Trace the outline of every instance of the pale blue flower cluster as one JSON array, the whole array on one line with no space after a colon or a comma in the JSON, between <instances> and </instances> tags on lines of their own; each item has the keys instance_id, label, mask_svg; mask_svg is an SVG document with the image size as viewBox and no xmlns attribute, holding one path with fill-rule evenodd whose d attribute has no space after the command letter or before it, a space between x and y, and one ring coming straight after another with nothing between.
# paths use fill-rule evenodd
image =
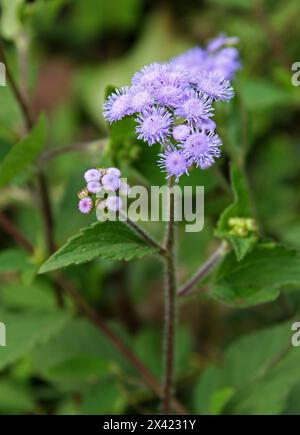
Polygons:
<instances>
[{"instance_id":1,"label":"pale blue flower cluster","mask_svg":"<svg viewBox=\"0 0 300 435\"><path fill-rule=\"evenodd\" d=\"M110 124L127 116L135 116L137 137L150 145L160 143L163 149L158 162L159 166L167 172L167 177L174 176L177 180L182 174L187 173L189 168L193 166L205 169L211 166L220 155L221 140L215 132L216 125L212 118L214 114L213 102L218 101L227 101L234 97L234 91L229 81L240 67L239 55L237 49L229 45L237 42L235 38L229 38L222 35L209 42L206 48L196 47L166 63L155 63L145 66L133 76L131 86L122 87L109 96L104 105L104 117Z\"/></svg>"},{"instance_id":2,"label":"pale blue flower cluster","mask_svg":"<svg viewBox=\"0 0 300 435\"><path fill-rule=\"evenodd\" d=\"M127 196L130 190L128 185L121 177L121 171L117 168L112 167L108 168L95 168L87 170L84 175L84 178L86 182L86 186L78 193L79 201L78 207L81 213L88 214L95 208L99 208L103 210L107 210L112 212L116 212L120 210L122 206L122 201L121 196Z\"/></svg>"}]
</instances>

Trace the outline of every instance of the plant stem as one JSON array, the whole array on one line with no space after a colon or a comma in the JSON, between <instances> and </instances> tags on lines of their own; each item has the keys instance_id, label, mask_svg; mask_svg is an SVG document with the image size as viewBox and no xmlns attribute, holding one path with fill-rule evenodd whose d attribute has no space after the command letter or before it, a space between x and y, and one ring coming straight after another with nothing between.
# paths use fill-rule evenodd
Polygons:
<instances>
[{"instance_id":1,"label":"plant stem","mask_svg":"<svg viewBox=\"0 0 300 435\"><path fill-rule=\"evenodd\" d=\"M175 342L176 316L176 282L175 259L175 222L174 218L175 200L174 195L169 192L169 217L167 229L165 248L167 252L165 260L165 266L166 270L165 275L165 303L164 307L165 311L164 324L164 365L163 388L163 392L161 410L163 414L168 415L170 411L170 404L174 393L173 389L174 377ZM170 177L168 185L170 189L174 184L174 179Z\"/></svg>"},{"instance_id":2,"label":"plant stem","mask_svg":"<svg viewBox=\"0 0 300 435\"><path fill-rule=\"evenodd\" d=\"M34 248L33 246L23 235L11 222L7 216L2 212L0 212L0 225L8 235L9 235L24 249L31 254L35 253L34 252Z\"/></svg>"},{"instance_id":3,"label":"plant stem","mask_svg":"<svg viewBox=\"0 0 300 435\"><path fill-rule=\"evenodd\" d=\"M180 288L177 293L177 296L181 297L183 296L187 296L191 294L190 290L201 280L209 274L220 261L224 256L228 250L228 245L226 242L222 242L215 252L211 255L205 263L201 265L197 272L193 275L191 279Z\"/></svg>"},{"instance_id":4,"label":"plant stem","mask_svg":"<svg viewBox=\"0 0 300 435\"><path fill-rule=\"evenodd\" d=\"M80 293L72 283L60 273L52 275L54 281L64 292L68 293L81 313L97 326L98 328L106 337L122 354L132 365L142 377L147 385L161 398L161 387L159 382L147 368L138 358L110 328L106 324L104 321L81 295ZM0 213L0 224L6 233L10 235L18 244L31 254L34 252L34 246L20 232L1 211ZM174 399L172 399L171 408L179 414L188 415L188 412L181 403Z\"/></svg>"}]
</instances>

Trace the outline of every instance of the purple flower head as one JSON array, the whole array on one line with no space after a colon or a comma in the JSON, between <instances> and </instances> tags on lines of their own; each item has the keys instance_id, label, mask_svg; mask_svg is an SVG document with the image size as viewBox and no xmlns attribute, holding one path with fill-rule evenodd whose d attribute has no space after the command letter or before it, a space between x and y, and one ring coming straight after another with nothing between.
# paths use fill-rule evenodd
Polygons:
<instances>
[{"instance_id":1,"label":"purple flower head","mask_svg":"<svg viewBox=\"0 0 300 435\"><path fill-rule=\"evenodd\" d=\"M184 100L180 107L176 108L175 114L179 117L183 117L188 121L193 123L197 123L203 119L208 119L212 114L213 109L211 104L212 100L203 95L197 92L193 91L189 91L185 96Z\"/></svg>"},{"instance_id":2,"label":"purple flower head","mask_svg":"<svg viewBox=\"0 0 300 435\"><path fill-rule=\"evenodd\" d=\"M110 196L109 195L105 202L106 204L107 209L112 212L116 212L120 210L122 207L122 200L120 197L113 195Z\"/></svg>"},{"instance_id":3,"label":"purple flower head","mask_svg":"<svg viewBox=\"0 0 300 435\"><path fill-rule=\"evenodd\" d=\"M221 34L210 41L209 41L206 47L206 48L208 52L212 52L216 51L221 48L225 44L227 39L225 35L223 34Z\"/></svg>"},{"instance_id":4,"label":"purple flower head","mask_svg":"<svg viewBox=\"0 0 300 435\"><path fill-rule=\"evenodd\" d=\"M99 192L101 189L101 184L99 182L95 181L91 181L87 183L87 188L89 192L95 194L99 193Z\"/></svg>"},{"instance_id":5,"label":"purple flower head","mask_svg":"<svg viewBox=\"0 0 300 435\"><path fill-rule=\"evenodd\" d=\"M211 132L208 135L202 132L196 131L191 134L182 145L182 150L183 154L190 164L195 163L197 167L199 167L202 169L206 169L214 163L214 157L220 157L220 151L219 147L221 144L219 137L215 134Z\"/></svg>"},{"instance_id":6,"label":"purple flower head","mask_svg":"<svg viewBox=\"0 0 300 435\"><path fill-rule=\"evenodd\" d=\"M113 174L105 174L102 178L102 182L103 186L106 191L115 191L120 187L121 183L119 176L117 176Z\"/></svg>"},{"instance_id":7,"label":"purple flower head","mask_svg":"<svg viewBox=\"0 0 300 435\"><path fill-rule=\"evenodd\" d=\"M140 71L135 74L134 75L132 79L132 84L135 85L146 86L150 86L152 85L159 80L163 71L163 65L159 63L152 63L152 64L144 66Z\"/></svg>"},{"instance_id":8,"label":"purple flower head","mask_svg":"<svg viewBox=\"0 0 300 435\"><path fill-rule=\"evenodd\" d=\"M152 145L157 142L162 143L166 140L170 133L170 128L173 122L172 114L165 109L161 107L153 107L153 108L143 112L136 118L137 125L136 130L138 134L138 139L142 139L150 145Z\"/></svg>"},{"instance_id":9,"label":"purple flower head","mask_svg":"<svg viewBox=\"0 0 300 435\"><path fill-rule=\"evenodd\" d=\"M91 198L87 197L82 199L79 201L78 207L81 213L85 214L89 214L91 211L93 207L93 203Z\"/></svg>"},{"instance_id":10,"label":"purple flower head","mask_svg":"<svg viewBox=\"0 0 300 435\"><path fill-rule=\"evenodd\" d=\"M132 113L140 112L146 109L151 107L154 103L154 98L150 88L146 86L137 85L130 87L129 94L131 98L130 106L132 111Z\"/></svg>"},{"instance_id":11,"label":"purple flower head","mask_svg":"<svg viewBox=\"0 0 300 435\"><path fill-rule=\"evenodd\" d=\"M187 86L190 82L191 76L189 70L187 69L182 65L174 61L171 61L171 62L164 64L163 68L162 79L167 79L172 81L173 80L179 83L183 86Z\"/></svg>"},{"instance_id":12,"label":"purple flower head","mask_svg":"<svg viewBox=\"0 0 300 435\"><path fill-rule=\"evenodd\" d=\"M197 122L197 127L202 130L205 131L214 131L216 128L216 124L213 120L209 118L210 119L202 119L198 124Z\"/></svg>"},{"instance_id":13,"label":"purple flower head","mask_svg":"<svg viewBox=\"0 0 300 435\"><path fill-rule=\"evenodd\" d=\"M218 50L224 46L225 45L237 44L239 42L239 38L237 37L228 37L224 34L220 34L220 35L211 40L207 45L206 48L208 52L214 52Z\"/></svg>"},{"instance_id":14,"label":"purple flower head","mask_svg":"<svg viewBox=\"0 0 300 435\"><path fill-rule=\"evenodd\" d=\"M197 73L203 70L203 64L207 58L208 56L207 51L199 47L195 47L191 49L190 49L181 55L174 58L171 60L174 62L178 65L186 69L191 74Z\"/></svg>"},{"instance_id":15,"label":"purple flower head","mask_svg":"<svg viewBox=\"0 0 300 435\"><path fill-rule=\"evenodd\" d=\"M229 81L222 78L215 72L208 72L204 71L196 77L197 81L196 82L197 90L210 97L218 101L225 101L233 98L234 94L233 88L231 86Z\"/></svg>"},{"instance_id":16,"label":"purple flower head","mask_svg":"<svg viewBox=\"0 0 300 435\"><path fill-rule=\"evenodd\" d=\"M191 130L190 126L189 126L185 124L181 124L174 127L172 133L173 136L176 141L180 142L186 139L189 135Z\"/></svg>"},{"instance_id":17,"label":"purple flower head","mask_svg":"<svg viewBox=\"0 0 300 435\"><path fill-rule=\"evenodd\" d=\"M187 86L183 82L179 80L166 77L159 81L154 85L154 89L155 99L157 103L163 106L171 107L173 108L178 106L182 103L184 95L184 88Z\"/></svg>"},{"instance_id":18,"label":"purple flower head","mask_svg":"<svg viewBox=\"0 0 300 435\"><path fill-rule=\"evenodd\" d=\"M169 147L165 152L159 155L161 157L158 163L161 168L167 172L167 178L171 176L175 176L177 181L182 174L187 173L188 167L188 163L181 150L179 150Z\"/></svg>"},{"instance_id":19,"label":"purple flower head","mask_svg":"<svg viewBox=\"0 0 300 435\"><path fill-rule=\"evenodd\" d=\"M212 56L210 60L210 66L208 70L217 74L225 79L230 80L232 79L237 70L241 68L241 66L239 58L239 54L238 50L234 47L225 47Z\"/></svg>"},{"instance_id":20,"label":"purple flower head","mask_svg":"<svg viewBox=\"0 0 300 435\"><path fill-rule=\"evenodd\" d=\"M86 171L84 175L84 178L87 183L93 181L99 182L101 177L101 172L97 169L90 169Z\"/></svg>"},{"instance_id":21,"label":"purple flower head","mask_svg":"<svg viewBox=\"0 0 300 435\"><path fill-rule=\"evenodd\" d=\"M106 171L107 174L117 176L115 177L119 177L121 176L121 172L118 168L112 167L110 169L109 167Z\"/></svg>"},{"instance_id":22,"label":"purple flower head","mask_svg":"<svg viewBox=\"0 0 300 435\"><path fill-rule=\"evenodd\" d=\"M106 101L103 106L104 112L104 118L110 123L122 119L124 116L132 114L130 106L130 101L131 99L129 93L129 89L126 85L116 91L108 97Z\"/></svg>"}]
</instances>

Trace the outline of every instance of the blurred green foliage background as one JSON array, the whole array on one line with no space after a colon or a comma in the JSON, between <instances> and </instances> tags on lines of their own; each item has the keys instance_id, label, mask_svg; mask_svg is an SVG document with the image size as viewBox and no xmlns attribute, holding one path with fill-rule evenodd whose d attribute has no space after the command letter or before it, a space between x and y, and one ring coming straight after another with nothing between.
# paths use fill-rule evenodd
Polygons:
<instances>
[{"instance_id":1,"label":"blurred green foliage background","mask_svg":"<svg viewBox=\"0 0 300 435\"><path fill-rule=\"evenodd\" d=\"M229 161L244 161L256 216L265 237L300 248L300 87L291 86L291 65L300 59L300 5L298 0L168 0L35 0L1 0L1 34L13 74L25 90L27 83L33 114L45 113L47 117L47 150L42 152L39 160L46 174L54 210L55 242L59 246L94 220L93 216L86 218L77 212L77 192L82 185L82 173L88 168L108 162L120 165L132 184L141 182L147 185L164 182L154 163L157 150L143 146L130 138L115 136L107 143L108 130L101 113L107 85L120 86L127 83L134 72L147 63L166 60L197 44L202 44L222 31L238 38L243 66L233 83L237 96L232 104L224 104L217 114L220 136L224 139L223 156L216 171L196 171L182 181L205 186L205 227L201 233L185 233L183 226L179 228L178 256L180 263L178 274L180 281L187 279L218 243L213 234L219 216L232 199L229 183ZM117 413L148 413L157 411L157 400L114 348L89 322L76 315L69 300L65 312L57 309L53 296L53 282L46 276L37 276L36 271L47 255L38 198L33 193L35 166L31 165L8 184L1 185L0 207L36 248L30 257L0 228L0 320L6 323L8 334L6 348L0 348L0 413L68 414ZM284 297L265 297L266 303L242 308L223 305L209 296L211 284L209 280L198 285L208 291L180 303L180 323L177 340L176 378L179 398L193 414L229 414L300 414L300 351L290 346L292 319L300 319L300 286L283 286ZM161 265L155 257L129 263L101 260L69 268L64 272L96 310L109 322L157 377L161 376L161 335L163 307ZM22 116L9 87L0 87L0 163L24 134ZM164 232L163 225L146 223L146 228L159 238ZM249 279L255 283L256 276L253 268Z\"/></svg>"}]
</instances>

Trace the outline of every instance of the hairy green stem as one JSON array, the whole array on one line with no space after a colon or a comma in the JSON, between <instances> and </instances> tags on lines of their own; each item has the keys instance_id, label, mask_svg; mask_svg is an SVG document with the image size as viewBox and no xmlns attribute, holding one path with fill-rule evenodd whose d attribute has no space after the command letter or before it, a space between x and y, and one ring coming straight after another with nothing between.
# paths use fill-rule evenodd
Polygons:
<instances>
[{"instance_id":1,"label":"hairy green stem","mask_svg":"<svg viewBox=\"0 0 300 435\"><path fill-rule=\"evenodd\" d=\"M174 392L174 377L175 343L176 317L176 281L175 258L175 222L174 218L175 200L174 195L169 191L169 212L165 247L166 251L165 264L165 299L164 336L164 365L163 386L161 410L163 414L168 415L170 411L170 406ZM168 185L171 189L174 183L174 179L170 177Z\"/></svg>"},{"instance_id":2,"label":"hairy green stem","mask_svg":"<svg viewBox=\"0 0 300 435\"><path fill-rule=\"evenodd\" d=\"M200 281L206 277L219 263L223 258L228 251L228 243L224 241L212 254L207 260L206 262L202 264L195 274L191 278L191 279L181 286L177 292L177 296L181 297L185 296L189 296L192 292L193 287Z\"/></svg>"}]
</instances>

